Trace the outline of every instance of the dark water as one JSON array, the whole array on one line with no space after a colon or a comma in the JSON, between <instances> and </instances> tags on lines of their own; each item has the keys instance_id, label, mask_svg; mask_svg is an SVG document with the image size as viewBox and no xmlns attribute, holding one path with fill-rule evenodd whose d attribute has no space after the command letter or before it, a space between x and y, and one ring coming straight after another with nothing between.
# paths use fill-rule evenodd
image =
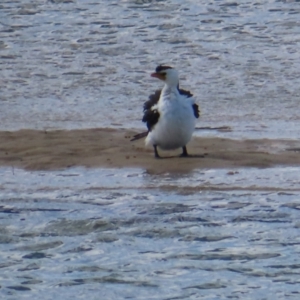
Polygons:
<instances>
[{"instance_id":1,"label":"dark water","mask_svg":"<svg viewBox=\"0 0 300 300\"><path fill-rule=\"evenodd\" d=\"M118 170L92 170L76 169L60 172L26 172L21 170L1 169L0 243L0 276L1 280L0 298L8 299L179 299L298 299L300 291L299 236L299 203L300 180L298 168L276 168L268 169L206 170L183 175L152 175L138 169Z\"/></svg>"},{"instance_id":2,"label":"dark water","mask_svg":"<svg viewBox=\"0 0 300 300\"><path fill-rule=\"evenodd\" d=\"M276 168L270 169L205 170L184 174L170 174L154 175L138 169L108 170L92 170L78 169L56 172L30 172L9 168L0 168L0 299L7 299L296 299L300 299L299 226L300 168ZM183 87L191 89L201 106L202 114L197 126L229 126L233 131L200 133L228 137L299 138L299 80L300 5L299 1L120 1L74 1L70 0L36 1L12 1L2 0L0 4L0 130L104 127L143 128L140 121L142 104L159 83L148 76L158 63L172 64L179 69Z\"/></svg>"}]
</instances>

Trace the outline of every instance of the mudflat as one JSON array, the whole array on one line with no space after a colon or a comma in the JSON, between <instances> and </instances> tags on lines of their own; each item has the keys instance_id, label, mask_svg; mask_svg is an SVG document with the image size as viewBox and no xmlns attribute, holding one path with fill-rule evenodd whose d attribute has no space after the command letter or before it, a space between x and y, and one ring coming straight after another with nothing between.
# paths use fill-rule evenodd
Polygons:
<instances>
[{"instance_id":1,"label":"mudflat","mask_svg":"<svg viewBox=\"0 0 300 300\"><path fill-rule=\"evenodd\" d=\"M187 172L194 169L209 168L261 167L262 168L277 165L300 165L300 142L295 140L276 140L268 139L246 140L237 140L213 137L194 137L187 147L190 157L180 158L181 149L172 152L159 150L160 155L164 158L155 159L152 148L145 148L143 139L133 142L129 141L137 131L124 129L96 128L97 129L41 131L37 130L0 131L0 165L16 167L32 170L54 170L80 166L89 168L94 167L120 168L127 167L138 167L154 172Z\"/></svg>"}]
</instances>

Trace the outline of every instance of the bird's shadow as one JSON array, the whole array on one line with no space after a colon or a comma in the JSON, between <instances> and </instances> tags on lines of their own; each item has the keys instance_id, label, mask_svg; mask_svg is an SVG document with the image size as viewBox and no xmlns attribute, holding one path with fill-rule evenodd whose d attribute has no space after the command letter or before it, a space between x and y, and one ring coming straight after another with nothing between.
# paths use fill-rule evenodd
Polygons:
<instances>
[{"instance_id":1,"label":"bird's shadow","mask_svg":"<svg viewBox=\"0 0 300 300\"><path fill-rule=\"evenodd\" d=\"M175 156L177 155L171 156L165 156L155 157L158 159L168 159L181 158L181 159L185 158L189 159L198 158L204 158L208 156L208 153L203 153L205 154L194 154L186 156L177 156L179 155Z\"/></svg>"}]
</instances>

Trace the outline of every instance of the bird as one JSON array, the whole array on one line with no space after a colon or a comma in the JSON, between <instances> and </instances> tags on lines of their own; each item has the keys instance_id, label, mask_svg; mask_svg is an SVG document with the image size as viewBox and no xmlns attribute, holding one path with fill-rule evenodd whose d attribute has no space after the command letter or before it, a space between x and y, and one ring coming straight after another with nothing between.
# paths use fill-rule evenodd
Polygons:
<instances>
[{"instance_id":1,"label":"bird","mask_svg":"<svg viewBox=\"0 0 300 300\"><path fill-rule=\"evenodd\" d=\"M153 146L155 158L161 158L158 152L158 148L162 150L173 150L178 148L182 148L182 152L181 157L185 157L189 156L186 145L191 140L193 132L195 128L195 121L200 115L199 107L195 102L193 95L189 91L179 88L179 77L178 72L175 68L165 65L159 65L151 75L151 77L157 78L164 82L164 86L161 90L157 90L149 96L149 100L145 102L143 107L144 113L142 120L146 124L148 131L137 134L130 140L133 141L145 137L146 137L145 142L146 146Z\"/></svg>"}]
</instances>

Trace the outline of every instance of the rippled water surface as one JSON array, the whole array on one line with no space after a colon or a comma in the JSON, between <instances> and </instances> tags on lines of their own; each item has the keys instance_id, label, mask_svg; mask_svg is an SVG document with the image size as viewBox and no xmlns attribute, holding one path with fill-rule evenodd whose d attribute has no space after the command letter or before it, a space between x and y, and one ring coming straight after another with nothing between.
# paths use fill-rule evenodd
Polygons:
<instances>
[{"instance_id":1,"label":"rippled water surface","mask_svg":"<svg viewBox=\"0 0 300 300\"><path fill-rule=\"evenodd\" d=\"M230 126L235 130L227 136L246 136L299 137L299 130L300 62L299 47L300 3L296 1L194 1L166 1L136 0L110 1L106 0L92 1L55 0L49 1L12 1L2 0L0 6L0 51L1 129L36 128L72 128L114 126L141 128L141 106L151 92L162 84L148 76L158 63L172 64L179 69L183 87L190 89L202 107L202 116L198 126Z\"/></svg>"},{"instance_id":2,"label":"rippled water surface","mask_svg":"<svg viewBox=\"0 0 300 300\"><path fill-rule=\"evenodd\" d=\"M300 168L276 168L270 169L201 170L185 174L151 174L139 169L106 170L81 168L54 172L32 172L11 168L0 168L0 299L243 299L300 299L299 227ZM202 115L196 126L208 127L229 126L231 131L218 133L198 131L198 135L209 134L238 138L299 138L300 54L300 1L196 1L106 0L92 1L54 0L50 1L2 0L0 4L0 130L106 127L141 128L141 106L150 93L161 84L148 76L158 63L172 64L180 70L181 86L192 91L201 107Z\"/></svg>"},{"instance_id":3,"label":"rippled water surface","mask_svg":"<svg viewBox=\"0 0 300 300\"><path fill-rule=\"evenodd\" d=\"M299 261L299 207L300 175L299 168L212 170L197 171L187 174L152 175L137 169L109 170L94 170L76 169L58 172L28 172L16 169L1 168L0 245L1 284L0 295L4 299L72 299L170 299L299 299L300 266Z\"/></svg>"}]
</instances>

